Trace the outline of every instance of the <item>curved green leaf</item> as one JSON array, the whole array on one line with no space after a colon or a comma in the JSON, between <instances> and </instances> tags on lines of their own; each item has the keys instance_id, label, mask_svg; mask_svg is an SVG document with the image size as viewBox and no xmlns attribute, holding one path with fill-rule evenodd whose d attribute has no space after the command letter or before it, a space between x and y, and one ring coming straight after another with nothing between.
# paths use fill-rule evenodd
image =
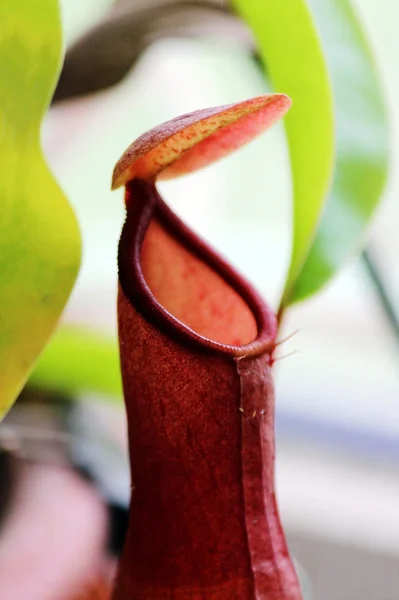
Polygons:
<instances>
[{"instance_id":1,"label":"curved green leaf","mask_svg":"<svg viewBox=\"0 0 399 600\"><path fill-rule=\"evenodd\" d=\"M319 290L336 272L348 257L358 249L370 220L381 196L387 175L388 155L388 140L387 121L381 91L372 58L363 33L351 6L349 0L311 0L310 4L321 36L333 84L336 118L337 152L333 183L324 214L310 252L290 296L285 298L285 302L294 302L305 298Z\"/></svg>"},{"instance_id":2,"label":"curved green leaf","mask_svg":"<svg viewBox=\"0 0 399 600\"><path fill-rule=\"evenodd\" d=\"M119 361L119 355L116 340L91 330L69 326L63 326L57 333L42 353L29 380L29 384L43 388L61 391L69 394L96 393L114 398L122 398L122 388Z\"/></svg>"},{"instance_id":3,"label":"curved green leaf","mask_svg":"<svg viewBox=\"0 0 399 600\"><path fill-rule=\"evenodd\" d=\"M58 74L61 50L61 33L57 0L1 0L0 5L0 157L1 170L0 185L0 416L6 411L21 389L37 357L53 331L76 278L80 260L80 236L73 212L47 168L40 147L40 125Z\"/></svg>"},{"instance_id":4,"label":"curved green leaf","mask_svg":"<svg viewBox=\"0 0 399 600\"><path fill-rule=\"evenodd\" d=\"M307 0L233 0L234 5L246 20L255 36L274 88L290 96L294 105L285 119L285 124L289 147L293 179L294 204L293 245L291 263L287 278L285 295L289 293L308 254L331 182L334 156L334 128L332 95L326 63Z\"/></svg>"}]
</instances>

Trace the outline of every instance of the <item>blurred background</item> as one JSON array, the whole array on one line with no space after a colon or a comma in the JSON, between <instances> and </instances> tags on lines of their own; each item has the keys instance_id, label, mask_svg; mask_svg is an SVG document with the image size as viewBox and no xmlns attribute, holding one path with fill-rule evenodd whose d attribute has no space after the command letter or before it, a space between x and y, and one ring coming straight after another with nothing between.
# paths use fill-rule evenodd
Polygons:
<instances>
[{"instance_id":1,"label":"blurred background","mask_svg":"<svg viewBox=\"0 0 399 600\"><path fill-rule=\"evenodd\" d=\"M63 320L80 331L82 357L67 336L57 354L65 374L54 374L58 363L45 358L12 411L0 427L0 468L8 483L0 495L0 513L6 522L0 556L6 557L8 522L14 518L22 481L36 473L39 482L37 499L29 491L25 504L37 502L47 520L55 478L65 505L61 518L77 554L93 553L92 565L75 565L76 572L111 573L123 539L130 485L126 455L126 423L117 380L106 369L116 371L116 248L124 217L122 190L110 193L111 170L122 152L138 135L162 121L199 108L242 100L269 91L250 33L226 11L223 2L120 1L113 7L111 0L63 0L63 17L67 55L65 67L43 130L43 142L48 161L78 215L84 242L83 267ZM277 402L277 488L283 521L310 600L399 600L399 329L393 313L399 310L399 202L399 174L395 166L399 156L399 71L397 67L399 5L393 0L359 0L355 4L374 50L390 112L393 154L391 176L382 206L370 232L369 255L353 259L324 291L314 299L289 309L282 337L295 333L280 349L281 358L276 366ZM229 158L198 173L159 186L170 206L244 273L277 309L289 262L291 227L291 179L283 125L279 125ZM78 371L86 351L94 348L90 365L92 386L69 380L72 368ZM23 592L9 588L5 577L0 577L0 597L6 600L24 600ZM86 510L94 518L91 526L79 513ZM77 508L70 520L65 516L75 500ZM53 517L54 549L58 520ZM33 560L27 549L26 561Z\"/></svg>"}]
</instances>

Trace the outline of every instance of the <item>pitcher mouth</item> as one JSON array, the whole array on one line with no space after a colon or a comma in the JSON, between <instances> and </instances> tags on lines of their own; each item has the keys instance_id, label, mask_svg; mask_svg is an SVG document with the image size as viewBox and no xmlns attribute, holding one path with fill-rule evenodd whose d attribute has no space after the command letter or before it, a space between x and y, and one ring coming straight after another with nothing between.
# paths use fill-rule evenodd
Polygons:
<instances>
[{"instance_id":1,"label":"pitcher mouth","mask_svg":"<svg viewBox=\"0 0 399 600\"><path fill-rule=\"evenodd\" d=\"M122 290L130 303L144 318L155 325L163 332L185 344L200 350L239 359L246 356L271 355L274 349L277 330L276 317L255 289L208 245L185 225L164 202L153 184L135 178L126 185L126 195L127 215L120 240L118 252L119 279ZM157 219L162 226L169 233L187 250L218 274L243 300L251 311L256 322L257 334L255 340L243 345L232 345L219 342L199 334L168 311L156 298L147 283L141 267L141 251L145 236L152 219ZM145 195L145 202L136 201L138 195Z\"/></svg>"}]
</instances>

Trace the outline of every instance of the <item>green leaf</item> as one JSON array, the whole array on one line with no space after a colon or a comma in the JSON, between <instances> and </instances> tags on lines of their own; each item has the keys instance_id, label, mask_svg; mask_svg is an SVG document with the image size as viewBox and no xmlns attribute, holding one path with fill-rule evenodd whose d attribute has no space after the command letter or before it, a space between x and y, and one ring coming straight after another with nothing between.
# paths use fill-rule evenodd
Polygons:
<instances>
[{"instance_id":1,"label":"green leaf","mask_svg":"<svg viewBox=\"0 0 399 600\"><path fill-rule=\"evenodd\" d=\"M41 355L29 380L29 384L42 388L60 391L72 394L89 392L96 393L117 399L122 397L122 389L120 372L118 348L115 340L96 332L81 328L69 326L63 326L56 334Z\"/></svg>"},{"instance_id":2,"label":"green leaf","mask_svg":"<svg viewBox=\"0 0 399 600\"><path fill-rule=\"evenodd\" d=\"M337 139L336 160L333 183L324 214L310 252L290 296L285 298L285 302L293 302L304 299L319 290L360 246L364 239L364 235L374 211L380 199L387 176L388 154L388 129L382 94L371 55L361 28L348 0L311 0L310 4L323 42L333 85L336 119L336 135Z\"/></svg>"},{"instance_id":3,"label":"green leaf","mask_svg":"<svg viewBox=\"0 0 399 600\"><path fill-rule=\"evenodd\" d=\"M332 91L323 52L307 0L233 0L233 4L248 23L258 43L263 60L275 90L290 95L294 104L285 119L285 123L292 167L294 202L293 241L291 264L287 278L285 296L289 293L308 254L331 182L334 157L334 125Z\"/></svg>"},{"instance_id":4,"label":"green leaf","mask_svg":"<svg viewBox=\"0 0 399 600\"><path fill-rule=\"evenodd\" d=\"M60 65L61 49L61 32L57 0L0 0L0 163L1 167L0 188L0 416L7 410L21 389L38 355L51 335L70 293L78 271L80 259L80 236L73 212L50 173L43 158L40 146L40 125L55 84Z\"/></svg>"}]
</instances>

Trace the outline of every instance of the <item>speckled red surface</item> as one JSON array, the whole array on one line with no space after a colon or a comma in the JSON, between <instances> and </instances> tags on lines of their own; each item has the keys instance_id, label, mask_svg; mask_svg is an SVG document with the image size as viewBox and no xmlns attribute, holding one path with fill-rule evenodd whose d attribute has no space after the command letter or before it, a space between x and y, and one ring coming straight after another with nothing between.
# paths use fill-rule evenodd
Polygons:
<instances>
[{"instance_id":1,"label":"speckled red surface","mask_svg":"<svg viewBox=\"0 0 399 600\"><path fill-rule=\"evenodd\" d=\"M274 492L274 396L270 365L276 332L275 317L252 288L209 248L191 233L164 205L151 184L134 179L127 187L128 213L119 248L120 283L118 305L120 352L129 431L131 469L133 485L128 536L120 563L113 600L178 599L234 600L300 600L301 596L278 517ZM181 248L184 279L181 284L180 296L189 282L190 294L194 294L197 280L210 298L208 305L203 294L197 302L182 303L178 298L178 277L167 278L168 261L159 269L160 256L167 256ZM225 297L220 318L207 325L204 315L212 306L214 285L224 291ZM225 343L226 325L231 328L231 343ZM164 297L169 301L168 311L158 300ZM158 255L151 251L152 244L158 245ZM214 284L205 285L207 274ZM240 306L246 326L240 322Z\"/></svg>"},{"instance_id":2,"label":"speckled red surface","mask_svg":"<svg viewBox=\"0 0 399 600\"><path fill-rule=\"evenodd\" d=\"M112 183L113 189L125 184L134 178L153 180L157 177L166 178L175 177L201 168L225 156L251 140L279 120L291 106L291 99L283 94L269 94L237 103L195 111L175 118L152 129L145 133L132 143L119 160L114 170Z\"/></svg>"}]
</instances>

